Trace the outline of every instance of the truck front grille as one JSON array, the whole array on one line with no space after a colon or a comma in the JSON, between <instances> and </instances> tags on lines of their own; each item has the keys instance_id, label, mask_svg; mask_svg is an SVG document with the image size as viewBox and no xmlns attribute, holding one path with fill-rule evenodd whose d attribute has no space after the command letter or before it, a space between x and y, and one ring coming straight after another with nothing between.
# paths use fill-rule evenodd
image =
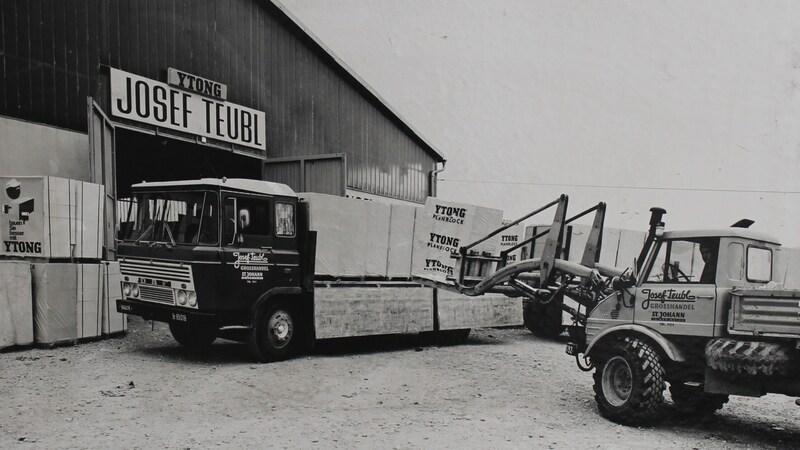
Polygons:
<instances>
[{"instance_id":1,"label":"truck front grille","mask_svg":"<svg viewBox=\"0 0 800 450\"><path fill-rule=\"evenodd\" d=\"M170 304L174 304L173 291L172 289L159 288L148 286L140 285L140 299L142 300Z\"/></svg>"}]
</instances>

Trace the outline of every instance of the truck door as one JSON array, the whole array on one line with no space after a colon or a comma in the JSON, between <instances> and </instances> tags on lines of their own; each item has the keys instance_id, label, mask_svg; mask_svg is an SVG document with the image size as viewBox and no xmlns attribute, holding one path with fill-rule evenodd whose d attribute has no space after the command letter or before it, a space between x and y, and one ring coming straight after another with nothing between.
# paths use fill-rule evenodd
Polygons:
<instances>
[{"instance_id":1,"label":"truck door","mask_svg":"<svg viewBox=\"0 0 800 450\"><path fill-rule=\"evenodd\" d=\"M699 240L668 240L660 242L655 258L647 271L643 274L644 280L637 288L635 294L635 322L650 327L663 334L713 337L717 293L715 283L700 279L706 264L701 254Z\"/></svg>"},{"instance_id":2,"label":"truck door","mask_svg":"<svg viewBox=\"0 0 800 450\"><path fill-rule=\"evenodd\" d=\"M267 196L223 191L223 204L224 224L222 237L225 287L223 291L224 305L235 309L246 308L263 293L276 285L272 274L275 265L271 255L273 245L272 220L271 214L273 198Z\"/></svg>"}]
</instances>

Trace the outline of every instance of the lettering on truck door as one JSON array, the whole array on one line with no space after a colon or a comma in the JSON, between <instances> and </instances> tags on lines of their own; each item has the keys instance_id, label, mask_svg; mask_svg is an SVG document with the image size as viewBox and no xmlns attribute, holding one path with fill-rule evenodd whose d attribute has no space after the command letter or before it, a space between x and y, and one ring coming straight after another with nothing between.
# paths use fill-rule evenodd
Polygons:
<instances>
[{"instance_id":1,"label":"lettering on truck door","mask_svg":"<svg viewBox=\"0 0 800 450\"><path fill-rule=\"evenodd\" d=\"M650 327L663 334L670 334L713 337L716 301L716 284L701 279L705 264L701 255L698 242L678 240L662 242L659 246L654 262L635 294L635 322Z\"/></svg>"}]
</instances>

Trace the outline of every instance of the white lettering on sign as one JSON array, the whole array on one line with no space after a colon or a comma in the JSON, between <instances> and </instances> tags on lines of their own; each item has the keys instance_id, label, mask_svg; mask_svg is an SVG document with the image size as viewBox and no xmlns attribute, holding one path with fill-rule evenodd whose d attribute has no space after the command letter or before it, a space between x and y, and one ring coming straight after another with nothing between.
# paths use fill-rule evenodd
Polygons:
<instances>
[{"instance_id":1,"label":"white lettering on sign","mask_svg":"<svg viewBox=\"0 0 800 450\"><path fill-rule=\"evenodd\" d=\"M227 99L227 86L221 83L184 72L178 70L173 68L168 68L168 83L185 90L196 92L200 94L225 100Z\"/></svg>"},{"instance_id":2,"label":"white lettering on sign","mask_svg":"<svg viewBox=\"0 0 800 450\"><path fill-rule=\"evenodd\" d=\"M157 126L177 130L196 135L258 149L265 150L266 134L266 116L264 112L216 99L205 97L196 93L181 90L164 83L119 70L111 68L111 115ZM206 91L205 82L200 89ZM191 86L197 86L195 80Z\"/></svg>"}]
</instances>

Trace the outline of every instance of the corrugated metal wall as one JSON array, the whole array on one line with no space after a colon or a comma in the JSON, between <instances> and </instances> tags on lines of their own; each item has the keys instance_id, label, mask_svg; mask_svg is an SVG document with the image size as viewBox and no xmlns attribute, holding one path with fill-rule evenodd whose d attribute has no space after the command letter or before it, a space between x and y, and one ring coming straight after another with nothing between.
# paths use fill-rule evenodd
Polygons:
<instances>
[{"instance_id":1,"label":"corrugated metal wall","mask_svg":"<svg viewBox=\"0 0 800 450\"><path fill-rule=\"evenodd\" d=\"M0 61L0 114L81 131L87 130L86 96L102 99L108 96L107 65L157 80L165 80L168 66L227 84L229 101L267 112L267 156L273 158L339 153L347 154L347 186L364 191L414 201L423 201L428 191L428 172L434 169L436 157L425 143L394 116L270 2L247 0L190 1L156 0L125 1L121 0L3 0L0 4L2 35Z\"/></svg>"}]
</instances>

